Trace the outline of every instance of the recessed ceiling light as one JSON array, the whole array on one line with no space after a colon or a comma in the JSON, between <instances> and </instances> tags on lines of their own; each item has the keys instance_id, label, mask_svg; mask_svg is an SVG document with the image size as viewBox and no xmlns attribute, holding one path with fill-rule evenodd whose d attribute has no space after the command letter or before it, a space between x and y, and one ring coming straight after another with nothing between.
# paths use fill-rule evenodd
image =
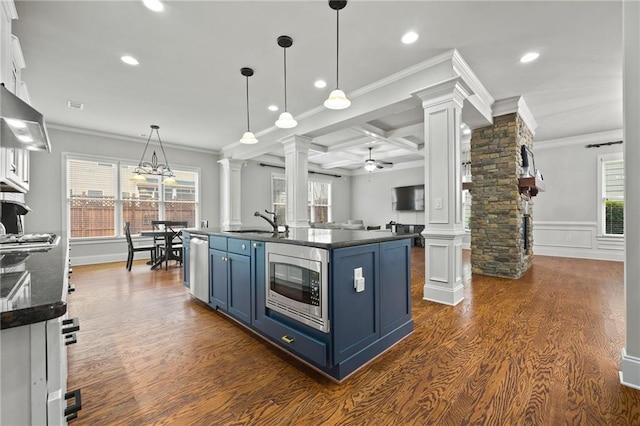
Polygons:
<instances>
[{"instance_id":1,"label":"recessed ceiling light","mask_svg":"<svg viewBox=\"0 0 640 426\"><path fill-rule=\"evenodd\" d=\"M418 40L419 36L416 32L412 31L410 31L403 35L401 41L405 44L411 44Z\"/></svg>"},{"instance_id":2,"label":"recessed ceiling light","mask_svg":"<svg viewBox=\"0 0 640 426\"><path fill-rule=\"evenodd\" d=\"M121 60L125 63L131 65L137 65L139 64L138 60L131 56L127 55L123 56L122 55Z\"/></svg>"},{"instance_id":3,"label":"recessed ceiling light","mask_svg":"<svg viewBox=\"0 0 640 426\"><path fill-rule=\"evenodd\" d=\"M274 112L279 110L278 106L274 105L269 105L268 108L269 111L273 111Z\"/></svg>"},{"instance_id":4,"label":"recessed ceiling light","mask_svg":"<svg viewBox=\"0 0 640 426\"><path fill-rule=\"evenodd\" d=\"M160 12L164 10L164 6L160 0L142 0L144 5L149 9L156 12Z\"/></svg>"},{"instance_id":5,"label":"recessed ceiling light","mask_svg":"<svg viewBox=\"0 0 640 426\"><path fill-rule=\"evenodd\" d=\"M527 63L531 62L535 60L539 57L539 53L535 52L528 52L520 58L520 62L523 63Z\"/></svg>"},{"instance_id":6,"label":"recessed ceiling light","mask_svg":"<svg viewBox=\"0 0 640 426\"><path fill-rule=\"evenodd\" d=\"M327 84L324 80L318 80L314 82L314 86L317 88L325 88Z\"/></svg>"}]
</instances>

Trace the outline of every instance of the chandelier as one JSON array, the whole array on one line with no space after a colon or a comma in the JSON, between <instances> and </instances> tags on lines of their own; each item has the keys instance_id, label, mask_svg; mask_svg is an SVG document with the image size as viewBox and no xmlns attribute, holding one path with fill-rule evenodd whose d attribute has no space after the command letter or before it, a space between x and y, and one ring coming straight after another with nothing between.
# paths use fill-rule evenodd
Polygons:
<instances>
[{"instance_id":1,"label":"chandelier","mask_svg":"<svg viewBox=\"0 0 640 426\"><path fill-rule=\"evenodd\" d=\"M170 168L162 142L159 135L159 126L155 125L150 125L151 130L143 152L138 165L133 171L134 175L131 179L132 181L141 182L147 181L145 175L149 175L160 176L164 178L162 183L166 185L172 185L176 184L173 171ZM164 163L159 163L157 155L154 149L150 162L143 160L146 153L152 136L155 130L164 159Z\"/></svg>"}]
</instances>

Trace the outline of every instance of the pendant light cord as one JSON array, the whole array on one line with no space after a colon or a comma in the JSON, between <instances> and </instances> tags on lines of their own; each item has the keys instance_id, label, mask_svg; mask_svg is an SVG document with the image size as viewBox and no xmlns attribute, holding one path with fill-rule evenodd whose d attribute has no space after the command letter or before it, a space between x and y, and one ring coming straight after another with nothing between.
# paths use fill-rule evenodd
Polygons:
<instances>
[{"instance_id":1,"label":"pendant light cord","mask_svg":"<svg viewBox=\"0 0 640 426\"><path fill-rule=\"evenodd\" d=\"M250 129L249 112L249 93L248 80L248 76L246 76L246 94L247 114L247 130L249 133Z\"/></svg>"},{"instance_id":2,"label":"pendant light cord","mask_svg":"<svg viewBox=\"0 0 640 426\"><path fill-rule=\"evenodd\" d=\"M337 21L336 28L336 35L337 33L336 42L336 53L337 51L336 58L336 89L339 89L339 71L338 73L339 67L339 10L336 10Z\"/></svg>"},{"instance_id":3,"label":"pendant light cord","mask_svg":"<svg viewBox=\"0 0 640 426\"><path fill-rule=\"evenodd\" d=\"M284 49L284 112L288 111L287 106L287 76L286 57L286 47L282 49Z\"/></svg>"}]
</instances>

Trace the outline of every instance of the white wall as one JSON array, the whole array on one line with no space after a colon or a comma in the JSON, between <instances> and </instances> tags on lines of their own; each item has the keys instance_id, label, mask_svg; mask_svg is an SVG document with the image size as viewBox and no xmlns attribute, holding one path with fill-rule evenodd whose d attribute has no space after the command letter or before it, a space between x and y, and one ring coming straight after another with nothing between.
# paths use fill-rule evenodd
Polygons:
<instances>
[{"instance_id":1,"label":"white wall","mask_svg":"<svg viewBox=\"0 0 640 426\"><path fill-rule=\"evenodd\" d=\"M351 213L354 219L362 219L367 227L380 225L384 230L384 225L392 221L405 224L424 224L425 212L408 212L392 210L392 187L415 185L424 183L424 166L414 167L415 168L401 169L377 170L370 173L354 175L351 179L351 191L353 195L351 202Z\"/></svg>"},{"instance_id":2,"label":"white wall","mask_svg":"<svg viewBox=\"0 0 640 426\"><path fill-rule=\"evenodd\" d=\"M25 218L25 232L59 232L65 228L63 221L66 204L63 191L65 179L63 175L62 152L97 155L118 159L126 159L138 162L146 141L141 139L142 143L92 134L78 133L49 127L49 134L52 145L52 152L31 152L30 157L31 166L30 175L30 190L25 199L32 210ZM219 189L218 154L165 147L171 166L178 169L182 166L201 168L201 182L200 217L214 224L219 223L219 213L217 207L219 200ZM83 243L71 242L73 264L95 263L125 260L127 255L125 238Z\"/></svg>"},{"instance_id":3,"label":"white wall","mask_svg":"<svg viewBox=\"0 0 640 426\"><path fill-rule=\"evenodd\" d=\"M542 173L546 190L533 198L533 210L534 254L622 261L624 256L623 239L618 237L598 237L597 226L598 193L597 186L598 155L622 152L622 145L615 145L596 148L585 148L587 144L599 143L622 140L621 132L607 132L605 133L579 136L558 140L534 143L535 165Z\"/></svg>"},{"instance_id":4,"label":"white wall","mask_svg":"<svg viewBox=\"0 0 640 426\"><path fill-rule=\"evenodd\" d=\"M264 212L265 209L271 209L271 174L284 174L284 169L260 166L258 161L247 160L242 168L241 177L242 192L241 197L241 218L243 226L268 226L264 220L253 215L255 211ZM350 177L343 175L339 178L316 174L309 174L309 179L316 179L332 182L332 221L337 222L345 222L351 218L351 192ZM340 175L340 172L327 171L326 173Z\"/></svg>"}]
</instances>

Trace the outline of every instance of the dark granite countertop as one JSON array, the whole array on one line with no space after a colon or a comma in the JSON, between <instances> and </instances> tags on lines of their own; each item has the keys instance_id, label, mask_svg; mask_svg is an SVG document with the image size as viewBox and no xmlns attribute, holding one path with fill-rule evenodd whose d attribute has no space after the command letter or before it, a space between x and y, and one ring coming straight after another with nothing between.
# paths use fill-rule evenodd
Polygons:
<instances>
[{"instance_id":1,"label":"dark granite countertop","mask_svg":"<svg viewBox=\"0 0 640 426\"><path fill-rule=\"evenodd\" d=\"M244 229L240 228L236 229L224 230L217 228L193 228L184 230L190 233L204 235L215 235L256 241L275 242L331 249L362 245L397 240L414 238L418 234L399 234L384 230L351 230L308 228L291 228L288 233L273 234L268 228L247 227Z\"/></svg>"},{"instance_id":2,"label":"dark granite countertop","mask_svg":"<svg viewBox=\"0 0 640 426\"><path fill-rule=\"evenodd\" d=\"M15 302L15 306L8 310L3 310L0 304L1 330L35 323L59 317L65 314L67 309L66 298L67 293L65 276L68 263L68 247L66 235L62 235L59 244L47 251L19 252L6 252L0 253L0 284L2 296L18 291L20 295Z\"/></svg>"}]
</instances>

